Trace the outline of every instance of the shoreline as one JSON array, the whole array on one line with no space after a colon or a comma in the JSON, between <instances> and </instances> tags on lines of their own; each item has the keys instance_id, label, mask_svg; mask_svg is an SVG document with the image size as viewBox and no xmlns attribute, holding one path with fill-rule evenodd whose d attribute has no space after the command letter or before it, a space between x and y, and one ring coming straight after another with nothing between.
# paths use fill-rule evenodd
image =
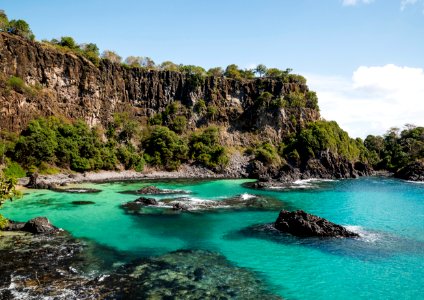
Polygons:
<instances>
[{"instance_id":1,"label":"shoreline","mask_svg":"<svg viewBox=\"0 0 424 300\"><path fill-rule=\"evenodd\" d=\"M69 171L65 171L57 174L49 175L39 175L36 183L43 183L47 185L60 185L64 186L70 184L97 183L112 182L141 180L180 179L197 179L201 180L206 179L250 179L244 174L233 172L216 173L208 169L202 167L187 165L182 165L177 171L161 171L151 168L149 168L141 172L137 172L132 170L116 171L109 171L103 170L80 173L76 173ZM29 177L23 177L18 180L18 184L17 186L19 190L24 190L29 181ZM383 172L376 172L372 175L367 177L377 176L378 177L391 177L394 175L389 172ZM277 183L284 184L294 184L298 179L291 178L293 179L289 182L281 182L272 180L267 183L269 184ZM301 180L316 179L326 180L329 178L305 178Z\"/></svg>"},{"instance_id":2,"label":"shoreline","mask_svg":"<svg viewBox=\"0 0 424 300\"><path fill-rule=\"evenodd\" d=\"M118 171L109 171L101 170L96 172L92 171L83 173L62 172L54 175L38 175L37 183L53 184L58 185L89 183L96 183L120 181L128 181L146 179L154 180L157 179L240 179L246 177L240 176L230 176L226 173L215 173L210 170L203 168L184 165L178 171L160 171L153 169L144 170L143 172L137 172L132 170ZM19 178L18 185L21 188L25 188L29 181L29 177Z\"/></svg>"}]
</instances>

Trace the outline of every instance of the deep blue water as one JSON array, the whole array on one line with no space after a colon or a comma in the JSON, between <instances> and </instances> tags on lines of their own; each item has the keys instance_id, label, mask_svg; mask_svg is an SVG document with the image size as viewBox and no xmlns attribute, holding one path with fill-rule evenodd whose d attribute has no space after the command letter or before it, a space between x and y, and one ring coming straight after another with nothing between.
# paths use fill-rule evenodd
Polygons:
<instances>
[{"instance_id":1,"label":"deep blue water","mask_svg":"<svg viewBox=\"0 0 424 300\"><path fill-rule=\"evenodd\" d=\"M182 189L190 192L193 199L216 200L246 193L263 195L278 198L288 210L302 209L348 227L362 234L360 239L300 239L282 235L252 234L244 229L252 225L273 222L278 215L278 210L270 211L247 210L155 215L138 215L126 214L119 204L136 199L138 196L117 193L126 190L134 190L153 182L92 184L84 185L101 189L102 193L79 195L40 190L26 193L23 199L6 204L2 212L8 218L24 221L35 216L47 216L54 224L67 230L75 236L89 239L106 246L123 254L115 264L141 256L158 255L181 248L206 249L221 253L236 265L251 269L268 284L270 290L288 299L424 299L424 184L406 182L392 179L371 177L361 179L324 182L301 182L294 188L271 191L260 191L248 189L241 185L247 180L171 181L154 182L159 188ZM70 203L75 200L94 200L94 205L75 206Z\"/></svg>"}]
</instances>

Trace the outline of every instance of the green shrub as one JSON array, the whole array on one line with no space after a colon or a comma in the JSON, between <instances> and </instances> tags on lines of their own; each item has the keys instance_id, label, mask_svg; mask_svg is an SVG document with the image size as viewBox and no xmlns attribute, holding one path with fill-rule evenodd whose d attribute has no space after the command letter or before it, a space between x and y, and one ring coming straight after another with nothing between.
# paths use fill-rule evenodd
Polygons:
<instances>
[{"instance_id":1,"label":"green shrub","mask_svg":"<svg viewBox=\"0 0 424 300\"><path fill-rule=\"evenodd\" d=\"M178 168L182 161L186 160L188 151L187 144L177 134L166 127L158 126L153 129L153 130L148 138L143 142L143 146L147 155L145 157L146 161L153 165L162 166L169 170L174 170Z\"/></svg>"},{"instance_id":2,"label":"green shrub","mask_svg":"<svg viewBox=\"0 0 424 300\"><path fill-rule=\"evenodd\" d=\"M0 213L0 230L3 230L7 228L9 224L9 220L2 215Z\"/></svg>"},{"instance_id":3,"label":"green shrub","mask_svg":"<svg viewBox=\"0 0 424 300\"><path fill-rule=\"evenodd\" d=\"M199 133L195 133L191 135L189 142L189 154L190 158L194 160L198 163L204 166L212 169L216 169L223 168L228 162L228 157L227 152L225 148L219 144L218 135L218 128L214 127L207 127L203 132Z\"/></svg>"},{"instance_id":4,"label":"green shrub","mask_svg":"<svg viewBox=\"0 0 424 300\"><path fill-rule=\"evenodd\" d=\"M6 167L4 170L4 175L9 177L20 178L25 177L26 175L26 173L22 167L16 162L12 161L9 158L7 161Z\"/></svg>"},{"instance_id":5,"label":"green shrub","mask_svg":"<svg viewBox=\"0 0 424 300\"><path fill-rule=\"evenodd\" d=\"M7 81L7 86L16 91L17 92L22 93L25 91L25 87L26 85L22 78L14 76L11 76Z\"/></svg>"},{"instance_id":6,"label":"green shrub","mask_svg":"<svg viewBox=\"0 0 424 300\"><path fill-rule=\"evenodd\" d=\"M280 165L281 163L281 159L274 145L268 142L266 142L258 146L253 150L253 154L255 155L255 159L260 161L266 165Z\"/></svg>"},{"instance_id":7,"label":"green shrub","mask_svg":"<svg viewBox=\"0 0 424 300\"><path fill-rule=\"evenodd\" d=\"M169 128L175 132L179 134L183 133L185 130L187 126L187 120L185 116L176 116L170 124L169 123Z\"/></svg>"},{"instance_id":8,"label":"green shrub","mask_svg":"<svg viewBox=\"0 0 424 300\"><path fill-rule=\"evenodd\" d=\"M206 112L207 110L206 104L204 100L203 99L199 99L194 106L194 111L197 113L202 114Z\"/></svg>"}]
</instances>

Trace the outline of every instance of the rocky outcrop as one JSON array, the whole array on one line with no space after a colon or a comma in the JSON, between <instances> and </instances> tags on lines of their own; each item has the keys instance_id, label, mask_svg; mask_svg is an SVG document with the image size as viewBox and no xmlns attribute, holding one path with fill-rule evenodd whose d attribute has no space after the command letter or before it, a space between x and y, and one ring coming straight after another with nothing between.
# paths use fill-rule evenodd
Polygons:
<instances>
[{"instance_id":1,"label":"rocky outcrop","mask_svg":"<svg viewBox=\"0 0 424 300\"><path fill-rule=\"evenodd\" d=\"M397 178L412 181L424 181L424 160L422 161L418 161L411 163L397 171L394 175Z\"/></svg>"},{"instance_id":2,"label":"rocky outcrop","mask_svg":"<svg viewBox=\"0 0 424 300\"><path fill-rule=\"evenodd\" d=\"M60 229L52 225L49 220L45 217L37 217L35 218L30 220L25 223L23 222L19 222L9 221L8 227L5 229L8 231L21 231L28 232L34 234L51 234L56 233L60 231Z\"/></svg>"},{"instance_id":3,"label":"rocky outcrop","mask_svg":"<svg viewBox=\"0 0 424 300\"><path fill-rule=\"evenodd\" d=\"M275 140L281 138L282 134L296 131L298 127L319 119L319 111L312 108L292 108L270 109L265 106L260 108L255 100L264 92L269 92L277 99L292 91L308 92L308 86L297 82L286 83L279 79L263 78L242 81L221 77L209 77L199 80L192 76L178 72L146 70L135 68L128 68L102 59L97 67L81 56L76 55L70 51L60 51L50 45L26 40L6 33L0 33L0 73L4 81L11 76L17 76L23 79L26 84L34 87L34 93L9 93L0 95L0 128L15 131L24 128L31 119L40 116L62 116L68 119L83 119L90 125L106 126L115 112L126 111L143 122L156 113L163 111L172 102L179 101L186 107L189 127L193 128L206 122L212 121L231 129L252 131L261 130L264 135ZM217 114L209 121L201 114L195 114L192 108L201 99L217 108ZM238 134L224 142L241 144L245 138L243 134Z\"/></svg>"},{"instance_id":4,"label":"rocky outcrop","mask_svg":"<svg viewBox=\"0 0 424 300\"><path fill-rule=\"evenodd\" d=\"M251 210L274 210L284 208L284 203L275 198L248 194L243 194L241 195L221 200L206 200L194 199L186 197L173 198L169 199L163 199L158 201L152 198L140 198L134 201L129 202L122 205L125 210L132 213L145 214L143 213L152 214L156 214L169 213L169 211L182 211L197 212L223 210L240 210L244 209ZM147 206L153 206L157 208L154 212L150 210L144 213L143 208Z\"/></svg>"},{"instance_id":5,"label":"rocky outcrop","mask_svg":"<svg viewBox=\"0 0 424 300\"><path fill-rule=\"evenodd\" d=\"M249 270L235 266L222 256L213 252L197 250L181 250L155 257L139 259L132 262L125 261L124 265L117 268L110 268L106 262L102 260L102 254L112 255L115 261L121 261L126 257L107 247L76 240L64 232L57 235L35 235L12 233L2 236L0 240L0 299L56 299L60 300L77 299L211 299L282 299L267 291L267 286Z\"/></svg>"},{"instance_id":6,"label":"rocky outcrop","mask_svg":"<svg viewBox=\"0 0 424 300\"><path fill-rule=\"evenodd\" d=\"M373 174L373 171L370 166L361 162L356 162L354 163L343 157L337 155L330 151L321 151L316 157L312 157L303 162L295 163L287 163L280 167L269 166L265 166L259 161L252 161L248 168L249 173L251 178L259 179L260 183L256 184L255 188L259 188L273 185L273 182L292 182L299 179L307 179L311 178L328 179L356 178L360 176L369 176Z\"/></svg>"},{"instance_id":7,"label":"rocky outcrop","mask_svg":"<svg viewBox=\"0 0 424 300\"><path fill-rule=\"evenodd\" d=\"M38 234L49 234L55 232L59 230L58 228L52 225L46 217L37 217L26 222L22 229L22 231L31 232L29 233Z\"/></svg>"},{"instance_id":8,"label":"rocky outcrop","mask_svg":"<svg viewBox=\"0 0 424 300\"><path fill-rule=\"evenodd\" d=\"M182 194L186 194L189 192L181 190L180 190L160 189L156 187L151 185L152 186L147 186L135 191L123 191L119 193L125 194L144 195L163 195Z\"/></svg>"},{"instance_id":9,"label":"rocky outcrop","mask_svg":"<svg viewBox=\"0 0 424 300\"><path fill-rule=\"evenodd\" d=\"M284 210L282 210L274 224L274 227L279 231L301 237L359 237L356 233L349 231L342 226L333 223L323 218L309 214L301 210L291 212Z\"/></svg>"}]
</instances>

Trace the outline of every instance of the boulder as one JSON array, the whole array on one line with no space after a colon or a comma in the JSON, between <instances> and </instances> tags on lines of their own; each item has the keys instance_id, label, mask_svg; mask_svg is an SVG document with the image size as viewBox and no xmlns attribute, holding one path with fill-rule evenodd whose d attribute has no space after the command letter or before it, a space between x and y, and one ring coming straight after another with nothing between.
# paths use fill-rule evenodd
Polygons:
<instances>
[{"instance_id":1,"label":"boulder","mask_svg":"<svg viewBox=\"0 0 424 300\"><path fill-rule=\"evenodd\" d=\"M297 236L302 237L358 237L359 235L346 229L342 226L338 225L318 216L312 215L300 210L292 212L282 210L274 224L274 226L277 230Z\"/></svg>"},{"instance_id":2,"label":"boulder","mask_svg":"<svg viewBox=\"0 0 424 300\"><path fill-rule=\"evenodd\" d=\"M33 219L32 219L25 223L25 224L20 230L28 232L35 234L48 234L53 233L58 231L58 228L52 225L46 217L37 217Z\"/></svg>"},{"instance_id":3,"label":"boulder","mask_svg":"<svg viewBox=\"0 0 424 300\"><path fill-rule=\"evenodd\" d=\"M176 211L188 211L190 207L188 205L178 202L174 204L173 205L172 209Z\"/></svg>"},{"instance_id":4,"label":"boulder","mask_svg":"<svg viewBox=\"0 0 424 300\"><path fill-rule=\"evenodd\" d=\"M411 163L397 171L394 175L397 178L412 181L424 181L424 161L418 161Z\"/></svg>"},{"instance_id":5,"label":"boulder","mask_svg":"<svg viewBox=\"0 0 424 300\"><path fill-rule=\"evenodd\" d=\"M156 199L152 198L149 198L141 197L133 201L122 204L123 205L121 206L130 211L136 212L140 211L141 208L147 206L153 206L158 205L158 201Z\"/></svg>"}]
</instances>

